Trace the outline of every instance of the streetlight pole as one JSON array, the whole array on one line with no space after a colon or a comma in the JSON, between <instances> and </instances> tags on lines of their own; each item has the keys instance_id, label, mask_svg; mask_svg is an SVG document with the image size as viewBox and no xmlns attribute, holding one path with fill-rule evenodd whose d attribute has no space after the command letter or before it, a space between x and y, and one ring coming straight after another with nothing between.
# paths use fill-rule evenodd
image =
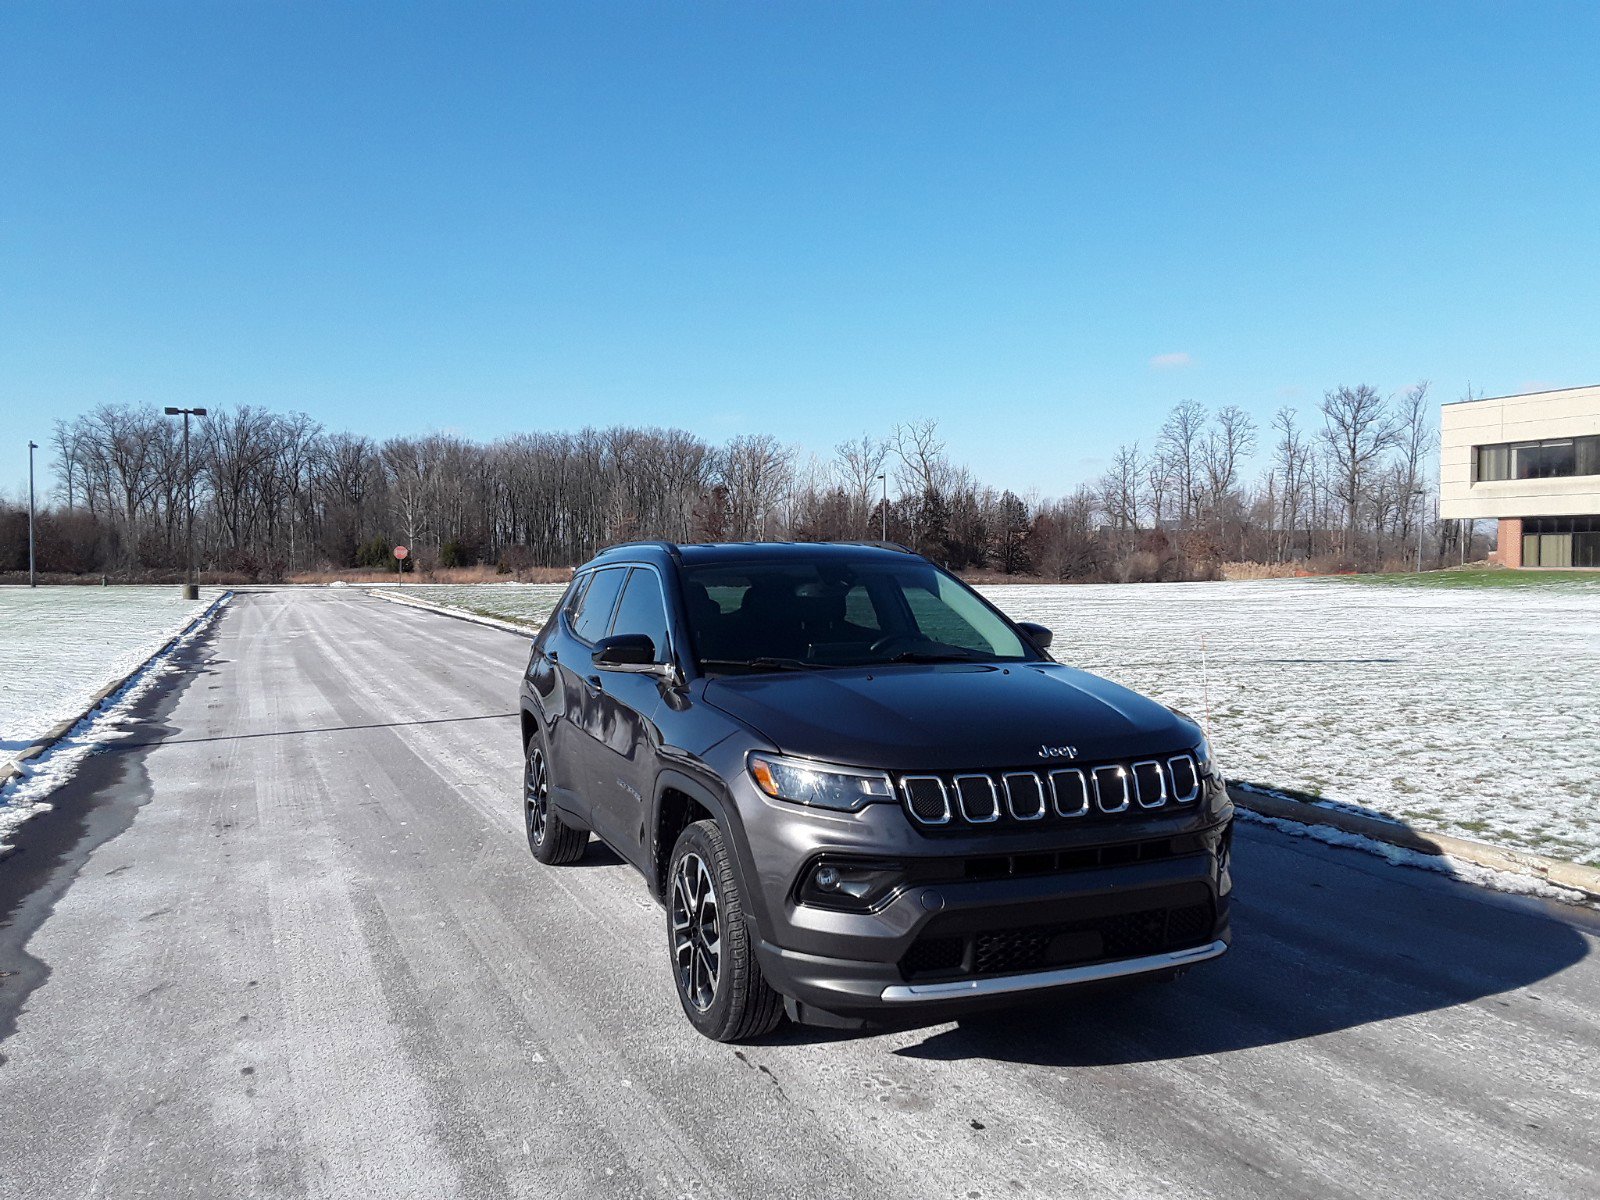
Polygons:
<instances>
[{"instance_id":1,"label":"streetlight pole","mask_svg":"<svg viewBox=\"0 0 1600 1200\"><path fill-rule=\"evenodd\" d=\"M193 483L190 456L189 422L191 416L198 418L207 416L207 409L203 407L189 409L174 407L165 407L165 416L183 416L184 477L186 504L186 578L182 594L186 600L198 600L198 585L195 571L193 529Z\"/></svg>"},{"instance_id":2,"label":"streetlight pole","mask_svg":"<svg viewBox=\"0 0 1600 1200\"><path fill-rule=\"evenodd\" d=\"M887 502L887 490L886 473L882 473L877 478L883 485L881 511L881 541L887 543L887 517L888 513Z\"/></svg>"},{"instance_id":3,"label":"streetlight pole","mask_svg":"<svg viewBox=\"0 0 1600 1200\"><path fill-rule=\"evenodd\" d=\"M1411 495L1417 502L1417 523L1416 572L1420 573L1422 569L1423 539L1424 529L1424 507L1421 501L1427 494L1426 489L1414 489Z\"/></svg>"},{"instance_id":4,"label":"streetlight pole","mask_svg":"<svg viewBox=\"0 0 1600 1200\"><path fill-rule=\"evenodd\" d=\"M29 468L29 587L36 587L35 546L35 497L34 474L34 452L39 446L30 440L28 444Z\"/></svg>"}]
</instances>

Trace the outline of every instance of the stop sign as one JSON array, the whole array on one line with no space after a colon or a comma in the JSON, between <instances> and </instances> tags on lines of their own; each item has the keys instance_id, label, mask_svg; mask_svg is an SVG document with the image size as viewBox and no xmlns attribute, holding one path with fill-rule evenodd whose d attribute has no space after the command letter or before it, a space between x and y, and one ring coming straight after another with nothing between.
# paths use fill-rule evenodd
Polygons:
<instances>
[{"instance_id":1,"label":"stop sign","mask_svg":"<svg viewBox=\"0 0 1600 1200\"><path fill-rule=\"evenodd\" d=\"M403 545L397 545L393 551L393 556L398 560L403 560L408 556L409 552L407 547Z\"/></svg>"}]
</instances>

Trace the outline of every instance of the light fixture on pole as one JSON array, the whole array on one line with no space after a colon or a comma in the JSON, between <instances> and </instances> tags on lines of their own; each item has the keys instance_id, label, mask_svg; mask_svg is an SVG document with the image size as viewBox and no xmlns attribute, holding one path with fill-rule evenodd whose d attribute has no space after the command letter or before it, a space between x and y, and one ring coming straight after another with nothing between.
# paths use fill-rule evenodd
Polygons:
<instances>
[{"instance_id":1,"label":"light fixture on pole","mask_svg":"<svg viewBox=\"0 0 1600 1200\"><path fill-rule=\"evenodd\" d=\"M34 475L34 452L39 446L30 440L28 444L29 466L29 521L28 525L29 551L29 587L36 587L35 548L35 498Z\"/></svg>"},{"instance_id":2,"label":"light fixture on pole","mask_svg":"<svg viewBox=\"0 0 1600 1200\"><path fill-rule=\"evenodd\" d=\"M164 410L166 416L183 416L184 477L186 504L186 575L183 593L185 600L198 600L198 585L195 572L193 529L193 481L190 458L189 420L191 416L199 418L207 416L207 409L202 407L188 409L168 406Z\"/></svg>"}]
</instances>

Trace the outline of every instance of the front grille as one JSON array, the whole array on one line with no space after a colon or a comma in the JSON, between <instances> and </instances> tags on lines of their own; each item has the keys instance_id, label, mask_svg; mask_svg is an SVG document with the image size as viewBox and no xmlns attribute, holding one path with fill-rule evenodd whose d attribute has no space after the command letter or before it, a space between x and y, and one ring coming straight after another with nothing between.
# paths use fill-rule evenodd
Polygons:
<instances>
[{"instance_id":1,"label":"front grille","mask_svg":"<svg viewBox=\"0 0 1600 1200\"><path fill-rule=\"evenodd\" d=\"M1069 821L1087 817L1188 806L1197 802L1202 790L1198 763L1188 753L1085 767L1064 767L1042 772L1027 770L992 772L906 774L898 782L903 805L915 824L927 828L996 825L1011 826L1040 820Z\"/></svg>"},{"instance_id":2,"label":"front grille","mask_svg":"<svg viewBox=\"0 0 1600 1200\"><path fill-rule=\"evenodd\" d=\"M960 935L936 934L918 939L902 958L898 967L907 981L933 977L956 978L1024 973L1064 966L1141 957L1201 945L1211 937L1215 915L1209 902L1168 908L1157 908L1059 923Z\"/></svg>"},{"instance_id":3,"label":"front grille","mask_svg":"<svg viewBox=\"0 0 1600 1200\"><path fill-rule=\"evenodd\" d=\"M1059 875L1079 870L1164 860L1205 851L1203 835L1189 834L1113 845L1076 847L1024 854L972 856L957 860L962 880L986 880Z\"/></svg>"}]
</instances>

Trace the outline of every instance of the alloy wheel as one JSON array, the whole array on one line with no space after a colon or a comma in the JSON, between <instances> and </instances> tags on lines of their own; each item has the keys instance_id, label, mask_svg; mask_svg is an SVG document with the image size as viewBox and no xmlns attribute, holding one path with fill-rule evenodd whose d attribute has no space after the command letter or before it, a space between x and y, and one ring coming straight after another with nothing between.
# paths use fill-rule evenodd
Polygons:
<instances>
[{"instance_id":1,"label":"alloy wheel","mask_svg":"<svg viewBox=\"0 0 1600 1200\"><path fill-rule=\"evenodd\" d=\"M535 747L528 752L525 770L525 812L528 836L531 843L535 845L542 844L546 835L548 816L549 788L547 767L542 749Z\"/></svg>"},{"instance_id":2,"label":"alloy wheel","mask_svg":"<svg viewBox=\"0 0 1600 1200\"><path fill-rule=\"evenodd\" d=\"M691 852L680 857L673 879L671 897L673 951L678 985L682 994L697 1011L705 1012L715 1000L720 972L719 906L710 870L699 854Z\"/></svg>"}]
</instances>

